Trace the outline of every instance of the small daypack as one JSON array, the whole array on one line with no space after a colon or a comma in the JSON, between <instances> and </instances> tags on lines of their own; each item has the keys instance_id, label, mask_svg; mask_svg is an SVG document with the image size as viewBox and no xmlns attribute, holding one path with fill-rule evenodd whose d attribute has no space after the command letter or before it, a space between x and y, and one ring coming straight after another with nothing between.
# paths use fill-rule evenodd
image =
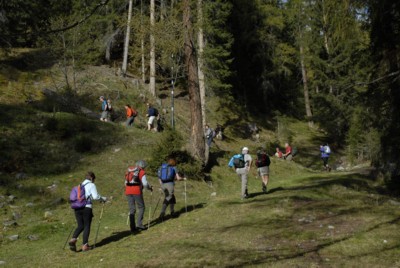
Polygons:
<instances>
[{"instance_id":1,"label":"small daypack","mask_svg":"<svg viewBox=\"0 0 400 268\"><path fill-rule=\"evenodd\" d=\"M169 182L173 182L175 178L176 175L174 167L164 163L158 170L158 174L159 180L160 178L163 183Z\"/></svg>"},{"instance_id":2,"label":"small daypack","mask_svg":"<svg viewBox=\"0 0 400 268\"><path fill-rule=\"evenodd\" d=\"M132 112L132 116L135 117L139 114L138 113L135 109L131 108L130 108Z\"/></svg>"},{"instance_id":3,"label":"small daypack","mask_svg":"<svg viewBox=\"0 0 400 268\"><path fill-rule=\"evenodd\" d=\"M270 165L270 160L269 156L265 153L261 153L257 154L257 159L255 163L258 168L268 166Z\"/></svg>"},{"instance_id":4,"label":"small daypack","mask_svg":"<svg viewBox=\"0 0 400 268\"><path fill-rule=\"evenodd\" d=\"M237 154L239 155L235 155L233 160L233 164L235 168L244 168L245 166L244 155L242 154Z\"/></svg>"},{"instance_id":5,"label":"small daypack","mask_svg":"<svg viewBox=\"0 0 400 268\"><path fill-rule=\"evenodd\" d=\"M134 186L142 184L141 183L139 176L139 175L141 168L139 167L129 167L126 173L125 172L126 185L130 186Z\"/></svg>"},{"instance_id":6,"label":"small daypack","mask_svg":"<svg viewBox=\"0 0 400 268\"><path fill-rule=\"evenodd\" d=\"M85 187L83 187L87 184L79 184L78 186L74 186L71 191L70 194L69 201L70 199L70 205L72 209L78 209L83 208L85 207L87 203L87 199L85 197Z\"/></svg>"},{"instance_id":7,"label":"small daypack","mask_svg":"<svg viewBox=\"0 0 400 268\"><path fill-rule=\"evenodd\" d=\"M324 147L324 151L326 154L330 154L331 152L331 150L329 146L327 145L325 146Z\"/></svg>"}]
</instances>

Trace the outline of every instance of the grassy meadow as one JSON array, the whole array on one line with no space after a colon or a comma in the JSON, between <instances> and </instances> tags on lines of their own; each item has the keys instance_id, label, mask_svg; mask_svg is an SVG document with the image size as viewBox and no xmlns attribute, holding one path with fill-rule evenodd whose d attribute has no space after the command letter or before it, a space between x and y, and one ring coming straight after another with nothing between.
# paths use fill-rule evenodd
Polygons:
<instances>
[{"instance_id":1,"label":"grassy meadow","mask_svg":"<svg viewBox=\"0 0 400 268\"><path fill-rule=\"evenodd\" d=\"M145 192L146 209L144 223L150 225L150 229L134 235L130 234L127 223L128 205L124 195L124 173L127 166L140 158L151 162L155 149L167 133L151 133L145 130L144 100L129 86L123 91L124 85L108 73L95 81L105 87L94 87L93 73L80 77L82 85L93 90L76 93L82 103L97 112L99 104L97 99L100 94L113 96L116 112L121 114L124 103L135 103L139 111L139 117L134 128L126 129L118 119L116 123L105 123L79 115L41 95L37 87L50 86L55 83L49 76L48 71L35 70L34 75L23 83L17 78L7 83L8 78L2 71L0 110L2 134L1 139L0 208L3 227L0 232L0 266L9 267L254 267L400 267L400 202L398 198L387 195L379 182L366 175L366 168L343 171L322 172L318 149L324 138L323 132L308 128L305 123L284 117L264 123L258 122L262 128L259 139L246 138L242 118L229 118L226 112L216 113L218 105L216 98L210 98L208 108L212 127L218 122L236 122L226 128L226 140L213 143L211 151L211 164L207 181L190 179L176 183L177 210L180 216L157 223L162 199L154 169L148 170L150 183L155 186L153 193ZM71 252L65 244L76 223L67 200L72 187L82 181L88 170L94 171L97 177L96 184L100 194L110 198L104 206L98 202L94 206L94 215L89 243L93 245L97 233L96 249L88 252ZM272 158L268 195L261 192L261 179L256 176L254 166L249 178L250 199L240 200L240 182L234 171L227 167L228 159L243 146L248 146L253 157L259 145L266 145L270 153L274 152L274 144L282 145L288 139L300 152L293 162ZM185 144L189 142L187 126L189 116L187 96L182 93L176 100L177 127ZM339 161L341 156L339 151L333 153L332 163ZM15 70L22 77L28 77L24 70ZM168 100L166 96L160 105L167 106ZM18 234L18 239L13 241L9 238Z\"/></svg>"}]
</instances>

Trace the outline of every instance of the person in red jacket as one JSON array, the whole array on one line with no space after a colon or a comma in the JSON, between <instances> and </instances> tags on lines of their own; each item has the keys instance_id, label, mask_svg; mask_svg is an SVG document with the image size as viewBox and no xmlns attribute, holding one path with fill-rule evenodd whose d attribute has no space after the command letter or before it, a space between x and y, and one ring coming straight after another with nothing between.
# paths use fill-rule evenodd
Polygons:
<instances>
[{"instance_id":1,"label":"person in red jacket","mask_svg":"<svg viewBox=\"0 0 400 268\"><path fill-rule=\"evenodd\" d=\"M145 206L143 195L143 188L146 188L151 191L153 190L152 185L151 187L146 178L145 168L147 164L142 160L137 161L135 166L130 166L127 171L125 175L125 194L127 198L129 208L129 212L130 230L133 233L138 230L144 230L146 229L143 225L142 221L144 216ZM138 210L137 225L135 224L135 220L136 206Z\"/></svg>"}]
</instances>

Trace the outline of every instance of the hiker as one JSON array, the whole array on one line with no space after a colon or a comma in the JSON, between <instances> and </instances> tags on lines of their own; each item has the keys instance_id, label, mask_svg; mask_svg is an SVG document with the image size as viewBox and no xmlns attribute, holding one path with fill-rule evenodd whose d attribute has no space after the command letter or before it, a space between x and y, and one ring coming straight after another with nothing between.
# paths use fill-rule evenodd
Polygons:
<instances>
[{"instance_id":1,"label":"hiker","mask_svg":"<svg viewBox=\"0 0 400 268\"><path fill-rule=\"evenodd\" d=\"M221 125L219 124L217 124L217 126L215 130L216 136L217 139L219 140L223 140L223 129Z\"/></svg>"},{"instance_id":2,"label":"hiker","mask_svg":"<svg viewBox=\"0 0 400 268\"><path fill-rule=\"evenodd\" d=\"M125 123L126 127L129 127L133 125L135 117L137 116L137 111L134 109L128 104L125 105L126 115L127 119Z\"/></svg>"},{"instance_id":3,"label":"hiker","mask_svg":"<svg viewBox=\"0 0 400 268\"><path fill-rule=\"evenodd\" d=\"M323 161L323 166L325 171L331 171L331 169L328 163L329 158L331 151L331 150L328 144L323 144L325 145L320 145L321 158Z\"/></svg>"},{"instance_id":4,"label":"hiker","mask_svg":"<svg viewBox=\"0 0 400 268\"><path fill-rule=\"evenodd\" d=\"M177 216L175 213L174 207L176 203L176 199L174 194L174 190L175 180L182 180L184 179L180 176L176 167L176 160L171 157L167 159L167 163L162 164L158 171L158 176L160 184L165 196L159 218L162 222L164 219L167 207L170 206L170 213L171 217Z\"/></svg>"},{"instance_id":5,"label":"hiker","mask_svg":"<svg viewBox=\"0 0 400 268\"><path fill-rule=\"evenodd\" d=\"M107 103L108 119L110 121L112 121L113 117L113 108L111 102L111 100L109 99L107 99Z\"/></svg>"},{"instance_id":6,"label":"hiker","mask_svg":"<svg viewBox=\"0 0 400 268\"><path fill-rule=\"evenodd\" d=\"M205 131L206 143L208 146L209 147L211 146L213 139L215 135L215 133L213 129L209 127L208 123L206 126L205 124Z\"/></svg>"},{"instance_id":7,"label":"hiker","mask_svg":"<svg viewBox=\"0 0 400 268\"><path fill-rule=\"evenodd\" d=\"M257 171L258 175L262 178L262 189L263 193L267 193L267 187L269 180L269 173L270 159L266 152L264 148L260 148L260 149L257 153L257 161L255 162L257 167Z\"/></svg>"},{"instance_id":8,"label":"hiker","mask_svg":"<svg viewBox=\"0 0 400 268\"><path fill-rule=\"evenodd\" d=\"M108 105L107 100L103 97L105 96L100 96L100 98L99 99L102 104L101 108L102 112L100 118L101 121L107 122L109 117Z\"/></svg>"},{"instance_id":9,"label":"hiker","mask_svg":"<svg viewBox=\"0 0 400 268\"><path fill-rule=\"evenodd\" d=\"M283 158L286 160L292 161L291 160L293 159L292 150L291 146L287 143L285 143L285 154L283 154Z\"/></svg>"},{"instance_id":10,"label":"hiker","mask_svg":"<svg viewBox=\"0 0 400 268\"><path fill-rule=\"evenodd\" d=\"M282 152L281 152L279 147L277 147L276 150L275 156L279 158L282 158L283 156Z\"/></svg>"},{"instance_id":11,"label":"hiker","mask_svg":"<svg viewBox=\"0 0 400 268\"><path fill-rule=\"evenodd\" d=\"M86 174L85 179L82 183L85 191L85 195L86 203L85 207L81 208L75 209L75 214L76 220L78 225L73 234L72 238L69 242L69 246L72 251L76 251L76 247L77 239L81 232L83 231L83 240L82 251L87 251L91 249L88 243L90 232L91 224L93 216L92 207L92 200L99 200L102 202L106 202L107 198L102 196L98 194L96 186L94 183L96 178L94 173L90 171Z\"/></svg>"},{"instance_id":12,"label":"hiker","mask_svg":"<svg viewBox=\"0 0 400 268\"><path fill-rule=\"evenodd\" d=\"M145 209L145 205L143 195L143 188L153 191L152 186L147 182L145 170L146 165L145 161L141 160L136 162L135 166L129 166L125 175L125 194L127 198L129 209L129 214L130 228L131 234L138 230L140 231L146 229L142 224ZM138 210L137 225L135 225L135 218L136 206Z\"/></svg>"},{"instance_id":13,"label":"hiker","mask_svg":"<svg viewBox=\"0 0 400 268\"><path fill-rule=\"evenodd\" d=\"M241 153L241 154L234 155L230 160L228 164L228 166L234 168L234 169L238 176L241 180L241 195L242 199L244 199L248 198L247 181L248 183L248 174L250 170L252 162L252 157L250 156L248 147L243 147Z\"/></svg>"},{"instance_id":14,"label":"hiker","mask_svg":"<svg viewBox=\"0 0 400 268\"><path fill-rule=\"evenodd\" d=\"M154 122L157 116L158 119L159 113L158 115L158 110L155 108L149 103L147 103L148 111L147 111L148 123L148 131L155 130L153 131L157 131L157 129L154 125Z\"/></svg>"}]
</instances>

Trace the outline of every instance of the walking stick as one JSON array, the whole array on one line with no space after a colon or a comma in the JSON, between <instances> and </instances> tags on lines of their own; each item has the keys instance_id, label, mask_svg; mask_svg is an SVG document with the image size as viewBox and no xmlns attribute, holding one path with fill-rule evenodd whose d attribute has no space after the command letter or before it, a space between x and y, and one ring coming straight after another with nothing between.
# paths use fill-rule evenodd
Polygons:
<instances>
[{"instance_id":1,"label":"walking stick","mask_svg":"<svg viewBox=\"0 0 400 268\"><path fill-rule=\"evenodd\" d=\"M63 247L63 251L64 250L67 243L68 242L71 235L74 229L74 226L73 226L67 238Z\"/></svg>"},{"instance_id":2,"label":"walking stick","mask_svg":"<svg viewBox=\"0 0 400 268\"><path fill-rule=\"evenodd\" d=\"M130 219L129 215L130 217L130 212L128 212L127 217L126 225L129 225L129 217Z\"/></svg>"},{"instance_id":3,"label":"walking stick","mask_svg":"<svg viewBox=\"0 0 400 268\"><path fill-rule=\"evenodd\" d=\"M162 193L160 193L159 198L158 200L155 208L151 219L153 219L158 206L161 199Z\"/></svg>"},{"instance_id":4,"label":"walking stick","mask_svg":"<svg viewBox=\"0 0 400 268\"><path fill-rule=\"evenodd\" d=\"M94 242L93 248L95 248L97 239L98 237L99 230L102 217L104 209L105 203L104 201L103 203L99 219L98 224L98 226Z\"/></svg>"},{"instance_id":5,"label":"walking stick","mask_svg":"<svg viewBox=\"0 0 400 268\"><path fill-rule=\"evenodd\" d=\"M149 214L148 225L148 231L150 228L151 214L151 209L153 197L153 191L151 191L151 198L149 210Z\"/></svg>"},{"instance_id":6,"label":"walking stick","mask_svg":"<svg viewBox=\"0 0 400 268\"><path fill-rule=\"evenodd\" d=\"M187 214L187 198L186 183L186 178L184 178L184 192L185 198L184 196L185 202L185 211Z\"/></svg>"}]
</instances>

